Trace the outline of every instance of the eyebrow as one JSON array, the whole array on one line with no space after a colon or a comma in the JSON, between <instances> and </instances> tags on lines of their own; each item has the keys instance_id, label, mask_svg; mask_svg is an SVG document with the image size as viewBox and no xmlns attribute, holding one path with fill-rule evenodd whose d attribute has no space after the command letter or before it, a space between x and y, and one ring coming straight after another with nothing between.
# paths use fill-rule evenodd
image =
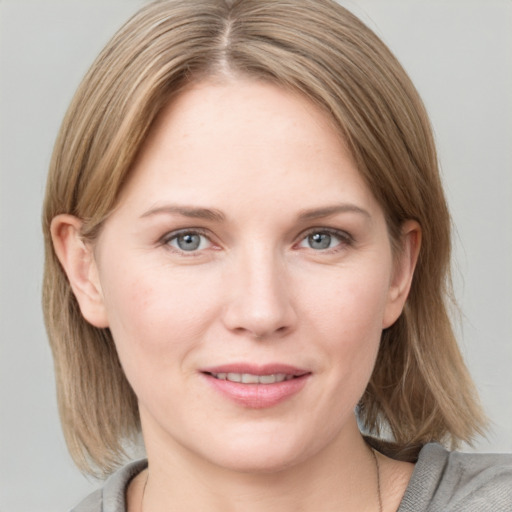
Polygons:
<instances>
[{"instance_id":1,"label":"eyebrow","mask_svg":"<svg viewBox=\"0 0 512 512\"><path fill-rule=\"evenodd\" d=\"M217 222L221 222L225 220L225 215L220 211L216 209L205 208L182 205L163 205L152 208L141 215L142 218L160 214L175 215L180 215L186 217L208 220ZM304 210L299 211L298 221L304 221L313 220L326 217L341 213L357 213L363 215L368 218L372 218L369 212L353 204L347 203L342 204Z\"/></svg>"},{"instance_id":2,"label":"eyebrow","mask_svg":"<svg viewBox=\"0 0 512 512\"><path fill-rule=\"evenodd\" d=\"M355 213L362 214L370 220L371 216L369 212L353 204L347 203L305 210L302 210L299 214L298 218L302 221L313 220L330 216L341 213Z\"/></svg>"},{"instance_id":3,"label":"eyebrow","mask_svg":"<svg viewBox=\"0 0 512 512\"><path fill-rule=\"evenodd\" d=\"M164 205L160 206L157 206L147 211L140 216L143 218L159 214L180 215L185 217L201 219L219 222L226 220L224 214L218 210L214 209L195 207L183 205Z\"/></svg>"}]
</instances>

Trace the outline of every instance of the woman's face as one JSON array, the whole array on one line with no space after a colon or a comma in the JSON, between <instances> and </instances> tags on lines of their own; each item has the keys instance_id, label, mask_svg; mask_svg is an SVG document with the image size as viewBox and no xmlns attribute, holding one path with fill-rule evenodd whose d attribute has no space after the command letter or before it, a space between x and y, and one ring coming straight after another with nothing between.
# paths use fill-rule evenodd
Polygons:
<instances>
[{"instance_id":1,"label":"woman's face","mask_svg":"<svg viewBox=\"0 0 512 512\"><path fill-rule=\"evenodd\" d=\"M383 212L357 170L351 155L324 113L301 96L269 84L241 79L201 83L191 86L165 109L144 145L117 208L106 223L94 247L95 269L91 274L101 301L102 314L89 320L110 327L125 373L137 396L148 453L157 449L233 469L267 471L285 468L318 455L340 443L349 444L357 431L353 411L366 387L374 365L382 329L394 322L403 306L403 273L395 270Z\"/></svg>"}]
</instances>

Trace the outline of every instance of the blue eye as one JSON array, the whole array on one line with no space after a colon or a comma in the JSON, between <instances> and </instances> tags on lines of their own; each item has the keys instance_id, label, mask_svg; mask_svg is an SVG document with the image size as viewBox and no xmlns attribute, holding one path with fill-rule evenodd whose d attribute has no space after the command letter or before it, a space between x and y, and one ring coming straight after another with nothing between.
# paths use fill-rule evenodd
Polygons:
<instances>
[{"instance_id":1,"label":"blue eye","mask_svg":"<svg viewBox=\"0 0 512 512\"><path fill-rule=\"evenodd\" d=\"M307 237L308 243L311 248L320 250L327 249L331 247L332 239L333 238L330 234L326 233L315 233Z\"/></svg>"},{"instance_id":2,"label":"blue eye","mask_svg":"<svg viewBox=\"0 0 512 512\"><path fill-rule=\"evenodd\" d=\"M208 247L210 243L207 237L199 233L195 232L182 232L171 237L167 239L166 243L172 247L181 251L188 252L192 252L204 249Z\"/></svg>"},{"instance_id":3,"label":"blue eye","mask_svg":"<svg viewBox=\"0 0 512 512\"><path fill-rule=\"evenodd\" d=\"M349 243L348 235L339 234L331 231L321 230L317 230L309 233L299 244L300 247L309 248L318 251L326 250L335 248L340 245Z\"/></svg>"}]
</instances>

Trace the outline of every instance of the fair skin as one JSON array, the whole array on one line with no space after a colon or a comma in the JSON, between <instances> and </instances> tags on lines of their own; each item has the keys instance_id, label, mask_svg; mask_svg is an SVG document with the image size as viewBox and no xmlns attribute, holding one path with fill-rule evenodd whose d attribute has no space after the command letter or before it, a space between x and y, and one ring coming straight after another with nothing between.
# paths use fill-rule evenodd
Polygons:
<instances>
[{"instance_id":1,"label":"fair skin","mask_svg":"<svg viewBox=\"0 0 512 512\"><path fill-rule=\"evenodd\" d=\"M393 255L382 210L361 177L349 152L325 113L299 95L266 83L237 78L194 83L163 111L144 144L117 206L94 243L84 243L80 237L81 220L64 214L55 218L52 225L54 244L85 318L95 327L110 327L124 371L138 398L150 471L135 478L128 492L129 511L139 511L144 488L144 511L378 511L376 467L373 458L358 429L354 409L370 380L382 330L398 319L406 300L420 244L420 227L412 221L403 224L400 256ZM379 454L384 511L396 511L412 470L412 465L393 461Z\"/></svg>"}]
</instances>

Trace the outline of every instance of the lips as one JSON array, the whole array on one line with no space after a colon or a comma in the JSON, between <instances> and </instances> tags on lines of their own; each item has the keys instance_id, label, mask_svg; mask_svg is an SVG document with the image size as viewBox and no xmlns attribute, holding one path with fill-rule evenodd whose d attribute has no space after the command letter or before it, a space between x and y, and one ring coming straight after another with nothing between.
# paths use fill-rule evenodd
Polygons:
<instances>
[{"instance_id":1,"label":"lips","mask_svg":"<svg viewBox=\"0 0 512 512\"><path fill-rule=\"evenodd\" d=\"M217 379L246 384L264 384L264 385L282 382L296 378L292 375L281 373L266 375L262 375L247 373L222 372L220 373L212 373L211 375Z\"/></svg>"},{"instance_id":2,"label":"lips","mask_svg":"<svg viewBox=\"0 0 512 512\"><path fill-rule=\"evenodd\" d=\"M309 371L288 365L276 364L259 366L244 364L234 364L205 369L201 372L209 384L224 398L228 399L236 404L247 408L260 409L275 406L293 396L303 388L311 374Z\"/></svg>"}]
</instances>

